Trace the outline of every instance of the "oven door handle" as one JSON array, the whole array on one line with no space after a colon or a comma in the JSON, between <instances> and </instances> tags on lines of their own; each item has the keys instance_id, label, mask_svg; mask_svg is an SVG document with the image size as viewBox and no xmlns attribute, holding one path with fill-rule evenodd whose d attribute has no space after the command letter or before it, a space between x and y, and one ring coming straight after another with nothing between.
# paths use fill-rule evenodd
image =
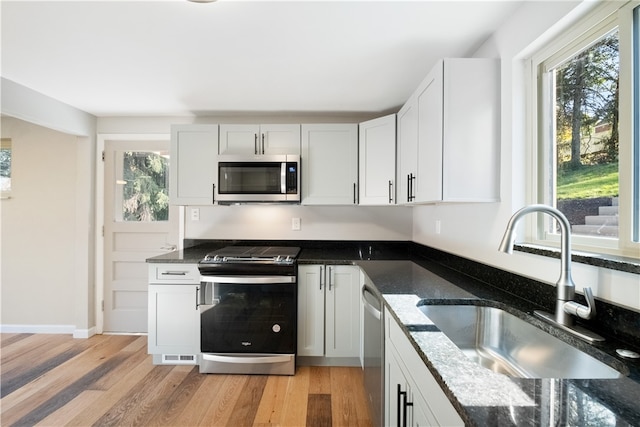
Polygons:
<instances>
[{"instance_id":1,"label":"oven door handle","mask_svg":"<svg viewBox=\"0 0 640 427\"><path fill-rule=\"evenodd\" d=\"M225 356L206 353L202 355L203 360L219 362L230 363L240 363L244 364L261 363L276 363L289 362L293 356L291 355L266 356L260 357L229 356Z\"/></svg>"},{"instance_id":2,"label":"oven door handle","mask_svg":"<svg viewBox=\"0 0 640 427\"><path fill-rule=\"evenodd\" d=\"M292 283L296 283L296 276L200 276L200 282L209 283L247 284L273 284Z\"/></svg>"}]
</instances>

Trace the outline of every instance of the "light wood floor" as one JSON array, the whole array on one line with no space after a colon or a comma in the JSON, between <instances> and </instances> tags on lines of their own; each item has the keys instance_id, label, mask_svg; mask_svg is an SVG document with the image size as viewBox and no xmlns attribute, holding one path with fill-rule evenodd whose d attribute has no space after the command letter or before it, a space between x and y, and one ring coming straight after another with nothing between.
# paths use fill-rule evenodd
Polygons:
<instances>
[{"instance_id":1,"label":"light wood floor","mask_svg":"<svg viewBox=\"0 0 640 427\"><path fill-rule=\"evenodd\" d=\"M95 336L89 339L74 339L66 335L1 334L1 375L0 426L87 426L91 425L106 426L162 425L177 426L370 426L360 368L324 367L299 367L295 376L261 376L200 374L195 366L154 366L146 350L146 336Z\"/></svg>"}]
</instances>

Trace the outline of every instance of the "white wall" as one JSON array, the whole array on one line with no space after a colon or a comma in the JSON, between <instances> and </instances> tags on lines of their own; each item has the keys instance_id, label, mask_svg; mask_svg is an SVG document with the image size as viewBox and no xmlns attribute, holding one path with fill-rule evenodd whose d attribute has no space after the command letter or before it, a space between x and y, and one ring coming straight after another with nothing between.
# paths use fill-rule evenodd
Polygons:
<instances>
[{"instance_id":1,"label":"white wall","mask_svg":"<svg viewBox=\"0 0 640 427\"><path fill-rule=\"evenodd\" d=\"M17 119L2 117L2 137L12 138L12 191L10 200L2 200L1 220L2 238L2 305L1 322L3 326L10 325L46 325L60 327L70 334L76 330L75 286L78 263L76 256L76 212L77 166L76 159L79 145L83 143L77 137L30 124Z\"/></svg>"},{"instance_id":2,"label":"white wall","mask_svg":"<svg viewBox=\"0 0 640 427\"><path fill-rule=\"evenodd\" d=\"M528 2L476 52L475 56L502 58L502 109L501 176L501 203L483 204L443 204L416 207L413 212L414 221L413 240L418 242L548 283L555 284L560 273L559 260L530 254L516 253L509 255L498 252L497 248L511 214L528 203L526 196L528 172L525 133L525 84L523 59L536 47L562 29L567 23L585 13L590 5L577 2ZM638 275L573 263L574 280L578 290L590 286L597 297L640 311L640 287ZM435 234L435 223L441 220L441 234Z\"/></svg>"},{"instance_id":3,"label":"white wall","mask_svg":"<svg viewBox=\"0 0 640 427\"><path fill-rule=\"evenodd\" d=\"M94 222L95 136L96 120L94 116L8 80L1 78L2 136L13 138L14 186L11 199L0 203L2 243L0 255L2 311L0 322L2 331L51 332L73 333L77 338L91 335L95 324L94 247L95 226ZM34 263L34 258L42 254L43 263Z\"/></svg>"},{"instance_id":4,"label":"white wall","mask_svg":"<svg viewBox=\"0 0 640 427\"><path fill-rule=\"evenodd\" d=\"M268 205L240 205L236 206L187 207L185 233L186 238L209 239L256 239L293 240L394 240L403 241L410 240L412 228L412 208L400 207L304 206ZM193 207L200 210L200 221L190 221L190 211ZM301 219L301 228L298 232L291 229L291 221L293 217Z\"/></svg>"}]
</instances>

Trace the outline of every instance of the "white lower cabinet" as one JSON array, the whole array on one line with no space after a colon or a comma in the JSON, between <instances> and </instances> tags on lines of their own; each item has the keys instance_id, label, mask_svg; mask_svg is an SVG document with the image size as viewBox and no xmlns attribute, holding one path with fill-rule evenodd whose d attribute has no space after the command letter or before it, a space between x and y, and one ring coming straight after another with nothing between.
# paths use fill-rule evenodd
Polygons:
<instances>
[{"instance_id":1,"label":"white lower cabinet","mask_svg":"<svg viewBox=\"0 0 640 427\"><path fill-rule=\"evenodd\" d=\"M197 270L197 266L193 266L182 264L175 264L165 269L150 264L150 280L148 292L148 353L154 355L154 364L197 364L197 356L200 352L200 318L198 306L199 276L193 277L193 267ZM162 275L163 270L166 274Z\"/></svg>"},{"instance_id":2,"label":"white lower cabinet","mask_svg":"<svg viewBox=\"0 0 640 427\"><path fill-rule=\"evenodd\" d=\"M357 266L343 265L298 265L298 356L320 356L342 358L353 358L359 361L360 353L360 270Z\"/></svg>"},{"instance_id":3,"label":"white lower cabinet","mask_svg":"<svg viewBox=\"0 0 640 427\"><path fill-rule=\"evenodd\" d=\"M463 426L464 423L405 335L391 314L385 312L385 425L397 427L403 426Z\"/></svg>"}]
</instances>

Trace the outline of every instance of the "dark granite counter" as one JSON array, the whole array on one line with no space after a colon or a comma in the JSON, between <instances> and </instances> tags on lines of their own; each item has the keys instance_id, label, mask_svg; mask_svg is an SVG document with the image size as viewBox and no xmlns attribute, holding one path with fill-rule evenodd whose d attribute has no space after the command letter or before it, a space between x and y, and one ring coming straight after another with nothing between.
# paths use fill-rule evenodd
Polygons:
<instances>
[{"instance_id":1,"label":"dark granite counter","mask_svg":"<svg viewBox=\"0 0 640 427\"><path fill-rule=\"evenodd\" d=\"M251 242L217 241L213 242L197 242L193 247L152 258L147 262L178 263L197 263L208 252L230 244L270 244L302 247L299 264L354 264L360 266L382 296L386 307L402 327L412 344L467 425L495 425L540 426L555 425L640 426L640 360L623 359L616 354L616 349L625 348L640 351L640 314L599 301L597 321L589 321L585 326L605 336L608 340L596 348L532 316L533 309L553 310L555 302L555 289L543 284L410 242ZM627 374L619 379L533 379L513 378L491 372L468 360L452 342L436 329L426 330L414 327L429 320L415 307L421 298L435 304L476 304L496 306L510 312Z\"/></svg>"}]
</instances>

